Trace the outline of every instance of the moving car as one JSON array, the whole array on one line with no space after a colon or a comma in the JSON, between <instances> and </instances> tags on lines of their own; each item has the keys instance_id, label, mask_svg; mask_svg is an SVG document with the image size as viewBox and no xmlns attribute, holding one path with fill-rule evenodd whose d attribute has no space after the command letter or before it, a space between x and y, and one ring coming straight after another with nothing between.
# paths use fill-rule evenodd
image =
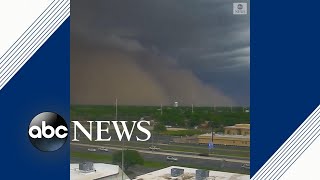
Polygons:
<instances>
[{"instance_id":1,"label":"moving car","mask_svg":"<svg viewBox=\"0 0 320 180\"><path fill-rule=\"evenodd\" d=\"M159 151L161 149L155 146L151 146L150 148L149 146L149 150L155 151Z\"/></svg>"},{"instance_id":2,"label":"moving car","mask_svg":"<svg viewBox=\"0 0 320 180\"><path fill-rule=\"evenodd\" d=\"M243 163L241 167L245 169L250 169L250 164L246 163L244 163L244 165Z\"/></svg>"},{"instance_id":3,"label":"moving car","mask_svg":"<svg viewBox=\"0 0 320 180\"><path fill-rule=\"evenodd\" d=\"M178 161L178 158L171 156L167 156L166 160L167 158L167 161Z\"/></svg>"},{"instance_id":4,"label":"moving car","mask_svg":"<svg viewBox=\"0 0 320 180\"><path fill-rule=\"evenodd\" d=\"M97 150L93 148L88 148L88 151L93 152L95 152Z\"/></svg>"},{"instance_id":5,"label":"moving car","mask_svg":"<svg viewBox=\"0 0 320 180\"><path fill-rule=\"evenodd\" d=\"M107 151L110 151L106 148L97 148L101 151L109 152Z\"/></svg>"}]
</instances>

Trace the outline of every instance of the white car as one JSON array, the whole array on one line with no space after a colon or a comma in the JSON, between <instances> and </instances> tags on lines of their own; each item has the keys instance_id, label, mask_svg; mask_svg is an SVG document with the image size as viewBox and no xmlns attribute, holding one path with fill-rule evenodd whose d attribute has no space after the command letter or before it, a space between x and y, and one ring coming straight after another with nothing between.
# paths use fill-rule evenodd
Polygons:
<instances>
[{"instance_id":1,"label":"white car","mask_svg":"<svg viewBox=\"0 0 320 180\"><path fill-rule=\"evenodd\" d=\"M96 149L92 148L89 148L88 151L92 152L96 152Z\"/></svg>"},{"instance_id":2,"label":"white car","mask_svg":"<svg viewBox=\"0 0 320 180\"><path fill-rule=\"evenodd\" d=\"M250 164L245 163L244 165L243 163L241 167L245 169L250 169Z\"/></svg>"},{"instance_id":3,"label":"white car","mask_svg":"<svg viewBox=\"0 0 320 180\"><path fill-rule=\"evenodd\" d=\"M155 146L151 146L150 148L149 146L149 150L155 151L159 151L161 149Z\"/></svg>"},{"instance_id":4,"label":"white car","mask_svg":"<svg viewBox=\"0 0 320 180\"><path fill-rule=\"evenodd\" d=\"M169 161L178 161L178 158L171 156L167 156L167 158L165 158Z\"/></svg>"},{"instance_id":5,"label":"white car","mask_svg":"<svg viewBox=\"0 0 320 180\"><path fill-rule=\"evenodd\" d=\"M101 151L109 152L107 151L110 151L106 148L97 148Z\"/></svg>"}]
</instances>

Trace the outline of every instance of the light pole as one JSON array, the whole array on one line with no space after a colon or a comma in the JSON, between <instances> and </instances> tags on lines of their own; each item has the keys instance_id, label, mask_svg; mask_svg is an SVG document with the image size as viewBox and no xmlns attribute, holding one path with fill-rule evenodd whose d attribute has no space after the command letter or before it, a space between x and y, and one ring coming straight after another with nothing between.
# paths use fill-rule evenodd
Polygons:
<instances>
[{"instance_id":1,"label":"light pole","mask_svg":"<svg viewBox=\"0 0 320 180\"><path fill-rule=\"evenodd\" d=\"M123 139L121 139L122 143L122 160L121 164L122 172L122 180L124 180L124 143ZM118 101L116 97L116 104L115 102L116 108L115 107L116 110L116 114L115 119L117 122L118 118L118 109L117 104L118 106Z\"/></svg>"}]
</instances>

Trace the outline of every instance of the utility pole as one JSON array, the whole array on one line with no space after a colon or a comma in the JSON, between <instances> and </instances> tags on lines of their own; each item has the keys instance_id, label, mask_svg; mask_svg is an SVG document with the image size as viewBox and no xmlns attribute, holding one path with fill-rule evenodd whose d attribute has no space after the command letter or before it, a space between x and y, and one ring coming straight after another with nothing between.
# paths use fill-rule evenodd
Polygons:
<instances>
[{"instance_id":1,"label":"utility pole","mask_svg":"<svg viewBox=\"0 0 320 180\"><path fill-rule=\"evenodd\" d=\"M152 143L151 146L153 149L154 145L154 137L155 136L151 135L152 139ZM154 151L152 148L152 153ZM153 133L154 135L154 131L153 129Z\"/></svg>"},{"instance_id":2,"label":"utility pole","mask_svg":"<svg viewBox=\"0 0 320 180\"><path fill-rule=\"evenodd\" d=\"M115 119L117 122L117 117L118 119L117 114L118 113L117 106L117 102L118 104L117 99L116 97L115 107L116 113Z\"/></svg>"},{"instance_id":3,"label":"utility pole","mask_svg":"<svg viewBox=\"0 0 320 180\"><path fill-rule=\"evenodd\" d=\"M122 143L122 161L121 165L122 171L122 180L124 180L124 143L123 139L121 139ZM117 122L118 118L118 109L117 104L118 106L118 101L116 97L116 105L115 103L116 107L116 114L115 119Z\"/></svg>"},{"instance_id":4,"label":"utility pole","mask_svg":"<svg viewBox=\"0 0 320 180\"><path fill-rule=\"evenodd\" d=\"M124 180L124 142L122 138L122 180Z\"/></svg>"},{"instance_id":5,"label":"utility pole","mask_svg":"<svg viewBox=\"0 0 320 180\"><path fill-rule=\"evenodd\" d=\"M161 116L163 113L163 108L161 103Z\"/></svg>"},{"instance_id":6,"label":"utility pole","mask_svg":"<svg viewBox=\"0 0 320 180\"><path fill-rule=\"evenodd\" d=\"M212 120L211 127L211 141L213 144L213 122Z\"/></svg>"},{"instance_id":7,"label":"utility pole","mask_svg":"<svg viewBox=\"0 0 320 180\"><path fill-rule=\"evenodd\" d=\"M194 111L193 105L192 103L192 115Z\"/></svg>"}]
</instances>

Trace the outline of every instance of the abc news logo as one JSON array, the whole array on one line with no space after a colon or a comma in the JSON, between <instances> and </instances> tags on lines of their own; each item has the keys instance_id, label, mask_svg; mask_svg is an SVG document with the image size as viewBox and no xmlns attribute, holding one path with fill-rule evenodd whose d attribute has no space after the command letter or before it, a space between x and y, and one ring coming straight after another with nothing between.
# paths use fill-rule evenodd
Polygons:
<instances>
[{"instance_id":1,"label":"abc news logo","mask_svg":"<svg viewBox=\"0 0 320 180\"><path fill-rule=\"evenodd\" d=\"M233 14L236 15L243 15L247 14L247 3L233 3Z\"/></svg>"},{"instance_id":2,"label":"abc news logo","mask_svg":"<svg viewBox=\"0 0 320 180\"><path fill-rule=\"evenodd\" d=\"M41 151L55 151L59 149L64 145L67 140L68 134L68 130L67 125L64 119L59 115L55 113L51 112L43 112L34 117L30 123L28 133L30 141L33 145L35 147Z\"/></svg>"},{"instance_id":3,"label":"abc news logo","mask_svg":"<svg viewBox=\"0 0 320 180\"><path fill-rule=\"evenodd\" d=\"M68 136L68 131L67 124L63 118L59 115L55 113L51 112L43 112L34 117L30 123L28 133L30 141L33 145L35 147L41 151L55 151L59 149L64 145L67 140ZM73 125L73 133L74 137L72 141L78 141L77 131L79 130L85 135L88 140L92 141L93 139L93 123L96 122L96 138L94 141L110 141L112 137L107 138L103 138L102 133L109 134L109 128L112 124L116 133L117 137L120 142L125 135L129 142L135 127L146 136L142 137L135 137L137 141L146 141L150 139L151 135L150 131L142 126L142 122L150 126L150 121L140 120L142 121L132 121L132 126L130 131L127 125L127 121L86 121L87 125L89 125L89 131L78 121L72 121ZM120 122L122 128L120 128L118 122Z\"/></svg>"}]
</instances>

